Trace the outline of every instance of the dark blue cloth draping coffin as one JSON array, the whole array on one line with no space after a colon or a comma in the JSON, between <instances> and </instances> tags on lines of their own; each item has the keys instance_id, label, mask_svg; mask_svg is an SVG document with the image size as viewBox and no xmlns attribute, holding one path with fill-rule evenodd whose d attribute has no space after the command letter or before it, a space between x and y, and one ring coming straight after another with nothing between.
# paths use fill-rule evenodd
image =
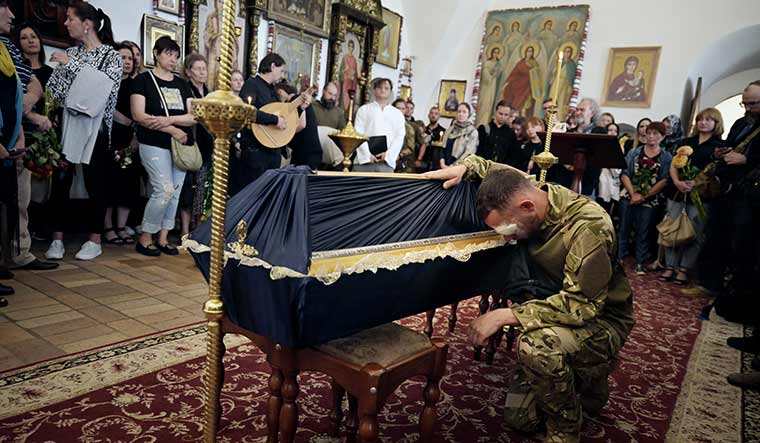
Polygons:
<instances>
[{"instance_id":1,"label":"dark blue cloth draping coffin","mask_svg":"<svg viewBox=\"0 0 760 443\"><path fill-rule=\"evenodd\" d=\"M237 325L289 347L301 347L318 344L475 295L505 285L504 271L509 265L511 248L497 247L475 252L465 261L450 257L403 265L396 270L384 269L344 275L329 284L309 274L312 257L322 252L407 242L488 231L477 215L475 207L476 183L465 183L450 190L443 190L439 181L357 176L326 176L313 174L303 166L269 171L230 200L227 209L226 244L238 241L237 226L242 219L249 225L246 244L253 245L258 252L257 258L268 265L290 270L301 275L274 279L268 266L250 266L233 257L228 257L223 274L222 295L227 316ZM189 247L197 265L208 280L209 254L207 249ZM210 245L210 223L206 222L190 235L190 244Z\"/></svg>"}]
</instances>

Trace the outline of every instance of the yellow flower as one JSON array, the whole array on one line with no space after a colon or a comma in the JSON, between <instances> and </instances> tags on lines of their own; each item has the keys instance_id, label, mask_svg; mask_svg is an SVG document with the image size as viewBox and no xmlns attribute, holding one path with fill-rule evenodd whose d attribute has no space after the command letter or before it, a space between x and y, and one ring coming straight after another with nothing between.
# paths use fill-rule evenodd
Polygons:
<instances>
[{"instance_id":1,"label":"yellow flower","mask_svg":"<svg viewBox=\"0 0 760 443\"><path fill-rule=\"evenodd\" d=\"M673 168L680 169L684 167L685 167L688 162L689 159L687 155L683 155L679 153L679 154L674 157L672 161Z\"/></svg>"},{"instance_id":2,"label":"yellow flower","mask_svg":"<svg viewBox=\"0 0 760 443\"><path fill-rule=\"evenodd\" d=\"M684 146L679 147L676 152L677 155L682 155L687 157L691 155L693 153L693 149L689 146L688 145L684 145Z\"/></svg>"}]
</instances>

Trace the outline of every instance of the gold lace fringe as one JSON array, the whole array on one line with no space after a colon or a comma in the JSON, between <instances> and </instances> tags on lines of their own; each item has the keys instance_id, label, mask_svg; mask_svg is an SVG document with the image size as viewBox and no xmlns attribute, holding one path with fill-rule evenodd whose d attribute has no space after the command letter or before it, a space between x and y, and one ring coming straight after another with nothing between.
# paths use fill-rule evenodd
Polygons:
<instances>
[{"instance_id":1,"label":"gold lace fringe","mask_svg":"<svg viewBox=\"0 0 760 443\"><path fill-rule=\"evenodd\" d=\"M259 258L242 254L239 250L235 251L225 250L225 262L231 258L239 261L240 265L261 267L270 270L270 279L314 277L326 286L338 281L341 276L369 272L375 273L380 270L396 270L407 264L417 264L432 260L450 257L462 262L468 261L474 253L502 246L506 243L502 236L491 231L458 235L429 239L331 251L316 252L312 256L312 262L307 275L289 268L273 265ZM197 253L210 252L210 247L185 237L180 248Z\"/></svg>"}]
</instances>

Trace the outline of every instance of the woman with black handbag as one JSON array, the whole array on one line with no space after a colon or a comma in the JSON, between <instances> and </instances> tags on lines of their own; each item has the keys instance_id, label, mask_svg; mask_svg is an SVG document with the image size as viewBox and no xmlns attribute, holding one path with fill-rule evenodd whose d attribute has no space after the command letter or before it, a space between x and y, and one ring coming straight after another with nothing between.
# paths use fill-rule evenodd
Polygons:
<instances>
[{"instance_id":1,"label":"woman with black handbag","mask_svg":"<svg viewBox=\"0 0 760 443\"><path fill-rule=\"evenodd\" d=\"M137 252L149 256L157 256L161 254L178 255L178 249L168 242L168 232L174 228L179 198L187 171L178 165L182 159L177 157L178 152L173 145L178 143L187 147L194 145L192 127L195 123L190 104L193 95L187 82L173 73L177 66L180 49L178 44L169 37L165 36L156 40L153 50L155 69L141 74L134 79L131 100L131 109L134 121L138 123L137 134L141 161L148 174L151 187L151 194L143 215L142 233L136 244ZM153 242L153 234L158 234L157 241Z\"/></svg>"},{"instance_id":2,"label":"woman with black handbag","mask_svg":"<svg viewBox=\"0 0 760 443\"><path fill-rule=\"evenodd\" d=\"M105 100L101 119L95 116L87 131L73 129L67 134L64 129L64 151L70 162L82 164L84 182L89 198L87 216L89 240L83 244L75 258L82 260L94 259L102 253L101 240L106 210L108 205L106 184L109 159L109 149L113 119L122 73L122 62L120 54L113 48L114 44L110 18L102 11L83 1L75 1L68 7L65 25L72 39L82 43L77 46L69 48L64 52L59 51L52 54L51 61L58 63L47 85L49 91L57 102L70 106L70 96L74 90L83 91L96 86L109 85L106 97L100 97L93 88L91 97L83 97L93 101ZM46 254L47 259L62 259L64 255L63 233L60 227L53 234L53 240ZM57 199L57 209L53 211L60 223L67 210L66 199ZM80 148L77 158L73 159L66 149L69 144ZM78 139L67 144L66 136ZM78 143L81 138L87 139L87 143ZM94 145L86 145L94 141Z\"/></svg>"}]
</instances>

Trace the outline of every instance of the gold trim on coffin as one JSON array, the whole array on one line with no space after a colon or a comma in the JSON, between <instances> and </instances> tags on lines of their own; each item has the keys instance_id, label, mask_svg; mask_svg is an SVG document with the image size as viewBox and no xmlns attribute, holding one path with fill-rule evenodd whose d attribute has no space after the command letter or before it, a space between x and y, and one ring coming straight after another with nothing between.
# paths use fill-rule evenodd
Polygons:
<instances>
[{"instance_id":1,"label":"gold trim on coffin","mask_svg":"<svg viewBox=\"0 0 760 443\"><path fill-rule=\"evenodd\" d=\"M330 251L316 252L312 254L312 262L307 275L289 268L276 266L254 256L244 255L237 251L225 250L225 263L230 258L238 260L241 265L262 267L270 270L270 278L276 280L287 278L301 278L312 276L327 286L337 282L341 276L361 273L369 271L375 273L380 270L396 270L405 265L422 263L431 260L450 257L462 262L468 261L474 253L502 246L506 243L502 236L492 231L485 231L476 233L462 234L428 239ZM197 253L210 252L209 247L188 238L183 238L182 248Z\"/></svg>"}]
</instances>

